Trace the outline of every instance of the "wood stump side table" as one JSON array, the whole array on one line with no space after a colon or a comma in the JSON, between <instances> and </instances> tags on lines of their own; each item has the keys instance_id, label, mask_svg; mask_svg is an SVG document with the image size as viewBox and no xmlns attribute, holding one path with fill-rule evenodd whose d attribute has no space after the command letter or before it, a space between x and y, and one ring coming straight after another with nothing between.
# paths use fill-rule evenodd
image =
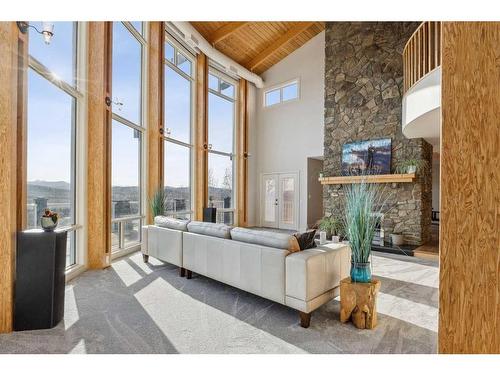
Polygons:
<instances>
[{"instance_id":1,"label":"wood stump side table","mask_svg":"<svg viewBox=\"0 0 500 375\"><path fill-rule=\"evenodd\" d=\"M351 320L356 327L360 329L372 329L376 327L377 323L376 301L376 297L381 285L379 280L374 279L369 283L360 283L352 282L351 278L348 277L340 281L340 300L341 304L340 317L341 322L344 323Z\"/></svg>"}]
</instances>

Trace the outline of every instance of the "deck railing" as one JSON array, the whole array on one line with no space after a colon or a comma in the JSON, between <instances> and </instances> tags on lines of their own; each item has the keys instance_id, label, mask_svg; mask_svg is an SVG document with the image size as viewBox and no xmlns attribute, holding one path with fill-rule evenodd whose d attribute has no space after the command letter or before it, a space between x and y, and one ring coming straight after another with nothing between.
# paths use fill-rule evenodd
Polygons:
<instances>
[{"instance_id":1,"label":"deck railing","mask_svg":"<svg viewBox=\"0 0 500 375\"><path fill-rule=\"evenodd\" d=\"M404 79L403 88L404 94L417 82L427 74L441 65L441 22L431 21L426 21L420 25L410 38L405 46L403 53L403 77Z\"/></svg>"}]
</instances>

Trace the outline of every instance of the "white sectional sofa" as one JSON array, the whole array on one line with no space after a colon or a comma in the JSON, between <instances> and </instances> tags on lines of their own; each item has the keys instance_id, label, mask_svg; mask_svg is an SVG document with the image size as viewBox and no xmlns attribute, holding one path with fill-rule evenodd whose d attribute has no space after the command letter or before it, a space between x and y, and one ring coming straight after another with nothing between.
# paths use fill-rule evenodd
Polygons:
<instances>
[{"instance_id":1,"label":"white sectional sofa","mask_svg":"<svg viewBox=\"0 0 500 375\"><path fill-rule=\"evenodd\" d=\"M222 224L195 222L187 223L161 217L156 217L154 225L144 226L142 251L145 262L151 256L180 267L180 275L190 277L194 272L293 308L300 312L301 326L307 328L310 322L311 312L338 295L341 278L349 276L350 248L345 244L331 244L298 252L294 235L243 228L232 228Z\"/></svg>"}]
</instances>

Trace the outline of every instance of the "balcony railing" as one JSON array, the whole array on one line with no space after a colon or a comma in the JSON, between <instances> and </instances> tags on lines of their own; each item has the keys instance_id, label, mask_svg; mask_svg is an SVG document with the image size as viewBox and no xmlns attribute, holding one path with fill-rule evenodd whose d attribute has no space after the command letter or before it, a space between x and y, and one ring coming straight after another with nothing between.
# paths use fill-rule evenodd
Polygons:
<instances>
[{"instance_id":1,"label":"balcony railing","mask_svg":"<svg viewBox=\"0 0 500 375\"><path fill-rule=\"evenodd\" d=\"M403 75L404 81L403 88L404 94L417 82L427 74L441 65L441 22L431 21L427 21L422 23L413 34L408 41L403 52Z\"/></svg>"}]
</instances>

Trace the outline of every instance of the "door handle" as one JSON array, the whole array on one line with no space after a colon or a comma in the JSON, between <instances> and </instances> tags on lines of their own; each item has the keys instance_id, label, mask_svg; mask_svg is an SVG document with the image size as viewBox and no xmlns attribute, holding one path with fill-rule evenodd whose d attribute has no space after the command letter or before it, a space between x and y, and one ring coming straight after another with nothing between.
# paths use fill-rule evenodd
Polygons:
<instances>
[{"instance_id":1,"label":"door handle","mask_svg":"<svg viewBox=\"0 0 500 375\"><path fill-rule=\"evenodd\" d=\"M277 207L278 203L278 199L275 199L275 204Z\"/></svg>"}]
</instances>

